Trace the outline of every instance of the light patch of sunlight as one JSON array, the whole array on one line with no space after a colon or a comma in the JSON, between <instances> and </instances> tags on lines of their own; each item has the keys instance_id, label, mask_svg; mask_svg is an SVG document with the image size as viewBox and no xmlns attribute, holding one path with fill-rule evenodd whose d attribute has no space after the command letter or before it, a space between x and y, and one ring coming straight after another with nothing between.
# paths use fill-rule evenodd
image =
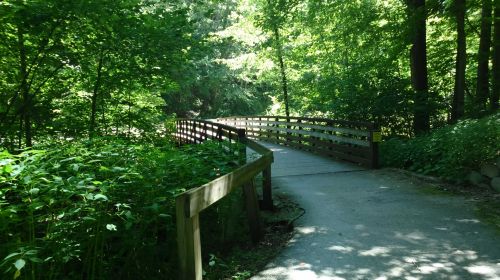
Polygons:
<instances>
[{"instance_id":1,"label":"light patch of sunlight","mask_svg":"<svg viewBox=\"0 0 500 280\"><path fill-rule=\"evenodd\" d=\"M463 250L457 250L451 253L453 254L451 255L455 256L455 260L458 261L470 260L474 260L478 259L477 253L475 251L469 250L461 251Z\"/></svg>"},{"instance_id":2,"label":"light patch of sunlight","mask_svg":"<svg viewBox=\"0 0 500 280\"><path fill-rule=\"evenodd\" d=\"M477 263L479 264L469 266L464 268L469 272L475 274L479 274L490 279L500 279L500 264L484 263Z\"/></svg>"},{"instance_id":3,"label":"light patch of sunlight","mask_svg":"<svg viewBox=\"0 0 500 280\"><path fill-rule=\"evenodd\" d=\"M417 262L417 259L413 257L404 257L403 260L407 263L413 264Z\"/></svg>"},{"instance_id":4,"label":"light patch of sunlight","mask_svg":"<svg viewBox=\"0 0 500 280\"><path fill-rule=\"evenodd\" d=\"M292 265L292 269L311 269L312 267L312 265L308 263L302 262L298 263L297 265L293 266Z\"/></svg>"},{"instance_id":5,"label":"light patch of sunlight","mask_svg":"<svg viewBox=\"0 0 500 280\"><path fill-rule=\"evenodd\" d=\"M471 223L475 224L480 223L480 221L476 219L458 219L455 221L463 223Z\"/></svg>"},{"instance_id":6,"label":"light patch of sunlight","mask_svg":"<svg viewBox=\"0 0 500 280\"><path fill-rule=\"evenodd\" d=\"M388 256L388 254L392 250L386 247L380 247L376 246L378 247L372 247L371 249L363 251L360 251L359 255L364 256Z\"/></svg>"},{"instance_id":7,"label":"light patch of sunlight","mask_svg":"<svg viewBox=\"0 0 500 280\"><path fill-rule=\"evenodd\" d=\"M270 115L277 115L282 105L282 103L278 101L279 100L275 97L273 96L271 97L272 101L272 105L270 111Z\"/></svg>"},{"instance_id":8,"label":"light patch of sunlight","mask_svg":"<svg viewBox=\"0 0 500 280\"><path fill-rule=\"evenodd\" d=\"M389 189L389 187L385 186L381 186L378 188L383 189Z\"/></svg>"},{"instance_id":9,"label":"light patch of sunlight","mask_svg":"<svg viewBox=\"0 0 500 280\"><path fill-rule=\"evenodd\" d=\"M335 245L330 247L329 246L328 250L337 251L337 252L346 253L352 252L354 249L353 247L347 246L341 246Z\"/></svg>"},{"instance_id":10,"label":"light patch of sunlight","mask_svg":"<svg viewBox=\"0 0 500 280\"><path fill-rule=\"evenodd\" d=\"M454 265L451 263L445 263L447 264L439 263L431 263L433 264L429 264L423 265L418 267L419 271L423 274L430 274L436 272L440 270L444 270L448 272L452 272L454 270L450 267Z\"/></svg>"},{"instance_id":11,"label":"light patch of sunlight","mask_svg":"<svg viewBox=\"0 0 500 280\"><path fill-rule=\"evenodd\" d=\"M311 234L317 232L317 228L315 227L297 227L296 229L298 233L303 234Z\"/></svg>"},{"instance_id":12,"label":"light patch of sunlight","mask_svg":"<svg viewBox=\"0 0 500 280\"><path fill-rule=\"evenodd\" d=\"M435 229L443 231L447 231L449 229L445 227L435 227Z\"/></svg>"},{"instance_id":13,"label":"light patch of sunlight","mask_svg":"<svg viewBox=\"0 0 500 280\"><path fill-rule=\"evenodd\" d=\"M324 196L327 195L323 192L315 192L314 194L317 195Z\"/></svg>"},{"instance_id":14,"label":"light patch of sunlight","mask_svg":"<svg viewBox=\"0 0 500 280\"><path fill-rule=\"evenodd\" d=\"M379 21L378 22L378 26L381 27L382 27L388 24L388 21L384 19L383 19Z\"/></svg>"},{"instance_id":15,"label":"light patch of sunlight","mask_svg":"<svg viewBox=\"0 0 500 280\"><path fill-rule=\"evenodd\" d=\"M294 280L344 280L345 278L338 277L326 276L317 275L314 271L308 270L303 270L297 271L295 270L288 274L288 275L287 279Z\"/></svg>"},{"instance_id":16,"label":"light patch of sunlight","mask_svg":"<svg viewBox=\"0 0 500 280\"><path fill-rule=\"evenodd\" d=\"M404 240L411 242L422 240L426 239L425 238L424 234L420 232L416 231L408 234L404 234L400 232L396 232L395 235L396 238Z\"/></svg>"},{"instance_id":17,"label":"light patch of sunlight","mask_svg":"<svg viewBox=\"0 0 500 280\"><path fill-rule=\"evenodd\" d=\"M366 268L359 268L361 269L357 269L355 272L356 275L365 275L370 273L371 271L370 269Z\"/></svg>"},{"instance_id":18,"label":"light patch of sunlight","mask_svg":"<svg viewBox=\"0 0 500 280\"><path fill-rule=\"evenodd\" d=\"M360 224L359 224L355 226L355 229L358 230L363 230L367 228L364 226L365 225Z\"/></svg>"},{"instance_id":19,"label":"light patch of sunlight","mask_svg":"<svg viewBox=\"0 0 500 280\"><path fill-rule=\"evenodd\" d=\"M405 271L405 269L401 267L394 267L390 269L389 272L388 272L391 277L401 277Z\"/></svg>"}]
</instances>

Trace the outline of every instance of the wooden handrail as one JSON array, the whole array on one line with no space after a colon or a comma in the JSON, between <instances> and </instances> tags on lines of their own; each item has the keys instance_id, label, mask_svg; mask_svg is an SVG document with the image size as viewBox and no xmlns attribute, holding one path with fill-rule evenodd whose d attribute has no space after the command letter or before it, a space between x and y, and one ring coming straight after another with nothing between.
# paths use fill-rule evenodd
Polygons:
<instances>
[{"instance_id":1,"label":"wooden handrail","mask_svg":"<svg viewBox=\"0 0 500 280\"><path fill-rule=\"evenodd\" d=\"M272 208L271 178L271 165L273 161L273 155L272 151L258 143L246 137L245 130L228 125L203 120L181 119L177 121L177 130L175 134L180 144L193 143L200 143L206 140L211 139L223 142L223 140L236 141L244 144L244 148L240 150L241 156L246 159L246 146L260 155L257 159L247 163L235 170L199 187L184 192L176 197L177 238L180 264L180 279L187 280L195 279L202 280L202 268L199 220L199 213L225 196L238 187L243 186L246 208L252 240L256 242L262 237L259 215L259 206L253 181L254 177L259 173L263 172L263 207Z\"/></svg>"},{"instance_id":2,"label":"wooden handrail","mask_svg":"<svg viewBox=\"0 0 500 280\"><path fill-rule=\"evenodd\" d=\"M305 123L310 122L322 122L341 125L344 126L363 127L369 129L375 128L375 124L371 122L351 121L332 119L316 117L297 117L275 116L233 116L229 117L217 118L217 120L223 120L246 119L250 120L265 119L287 119L290 121L297 121L299 120Z\"/></svg>"},{"instance_id":3,"label":"wooden handrail","mask_svg":"<svg viewBox=\"0 0 500 280\"><path fill-rule=\"evenodd\" d=\"M293 147L330 156L363 165L372 168L378 168L378 142L380 142L380 130L376 124L368 122L358 122L338 120L323 118L293 117L277 116L251 116L247 117L234 117L220 118L216 120L217 122L245 130L248 137Z\"/></svg>"}]
</instances>

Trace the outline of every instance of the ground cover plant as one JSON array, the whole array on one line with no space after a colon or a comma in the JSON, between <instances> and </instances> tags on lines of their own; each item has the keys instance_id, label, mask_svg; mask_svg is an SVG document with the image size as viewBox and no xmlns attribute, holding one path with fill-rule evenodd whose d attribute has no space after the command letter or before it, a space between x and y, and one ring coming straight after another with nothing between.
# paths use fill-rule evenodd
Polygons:
<instances>
[{"instance_id":1,"label":"ground cover plant","mask_svg":"<svg viewBox=\"0 0 500 280\"><path fill-rule=\"evenodd\" d=\"M12 154L4 150L0 152L0 279L103 279L155 279L167 275L176 275L175 211L174 196L187 189L198 186L228 172L238 164L233 153L223 151L217 143L210 142L200 145L190 145L177 149L170 142L157 145L108 139L57 145L40 149L27 150L18 154ZM212 231L223 223L224 203L205 214L211 217ZM203 236L216 240L208 230Z\"/></svg>"},{"instance_id":2,"label":"ground cover plant","mask_svg":"<svg viewBox=\"0 0 500 280\"><path fill-rule=\"evenodd\" d=\"M479 119L468 119L453 125L434 130L428 134L409 139L401 139L395 138L384 141L381 145L381 160L383 165L406 169L427 175L437 176L455 182L464 182L470 171L477 170L483 164L496 160L500 155L499 145L500 141L500 113Z\"/></svg>"}]
</instances>

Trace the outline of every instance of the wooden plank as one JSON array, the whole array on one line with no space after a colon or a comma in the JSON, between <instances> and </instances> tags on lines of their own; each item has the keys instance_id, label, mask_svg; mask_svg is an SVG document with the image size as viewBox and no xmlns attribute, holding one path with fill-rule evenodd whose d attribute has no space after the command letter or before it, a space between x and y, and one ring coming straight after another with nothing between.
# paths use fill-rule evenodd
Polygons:
<instances>
[{"instance_id":1,"label":"wooden plank","mask_svg":"<svg viewBox=\"0 0 500 280\"><path fill-rule=\"evenodd\" d=\"M272 157L272 151L267 148L264 146L252 140L248 139L247 140L246 145L253 150L258 153L262 155L265 155L270 153Z\"/></svg>"},{"instance_id":2,"label":"wooden plank","mask_svg":"<svg viewBox=\"0 0 500 280\"><path fill-rule=\"evenodd\" d=\"M274 209L272 197L272 193L271 172L271 167L270 165L264 169L262 173L263 177L263 188L262 192L263 194L263 198L262 209L267 210L272 210Z\"/></svg>"},{"instance_id":3,"label":"wooden plank","mask_svg":"<svg viewBox=\"0 0 500 280\"><path fill-rule=\"evenodd\" d=\"M179 261L180 268L179 271L179 279L184 280L202 280L202 269L201 248L199 224L199 215L195 215L191 217L185 217L185 208L188 202L186 201L187 197L182 195L176 198L176 214L177 238Z\"/></svg>"},{"instance_id":4,"label":"wooden plank","mask_svg":"<svg viewBox=\"0 0 500 280\"><path fill-rule=\"evenodd\" d=\"M292 142L303 143L301 142L327 146L340 151L348 153L350 152L363 157L369 157L370 151L369 147L361 146L350 146L343 144L322 140L320 140L310 137L304 137L300 135L296 136L292 135L288 137ZM278 135L284 138L286 134L273 133L270 135L274 136ZM257 138L267 142L267 138L263 137L257 137ZM287 141L279 141L280 144L287 144Z\"/></svg>"},{"instance_id":5,"label":"wooden plank","mask_svg":"<svg viewBox=\"0 0 500 280\"><path fill-rule=\"evenodd\" d=\"M262 156L262 157L237 169L210 182L197 188L186 191L182 194L189 196L189 206L186 210L186 216L191 217L195 215L219 200L232 191L236 187L240 186L254 177L272 163L272 158L268 156Z\"/></svg>"},{"instance_id":6,"label":"wooden plank","mask_svg":"<svg viewBox=\"0 0 500 280\"><path fill-rule=\"evenodd\" d=\"M253 242L256 243L262 238L262 231L260 219L259 214L259 209L257 196L253 181L251 180L244 184L243 188L245 199L246 211L248 219L250 232L251 237Z\"/></svg>"},{"instance_id":7,"label":"wooden plank","mask_svg":"<svg viewBox=\"0 0 500 280\"><path fill-rule=\"evenodd\" d=\"M367 137L370 135L370 131L339 127L324 125L316 125L299 122L270 121L263 120L265 121L250 122L246 120L246 124L243 122L235 124L235 127L242 128L262 128L264 123L285 126L300 127L299 131L300 130L308 131L303 129L304 128L315 129L319 130L336 132L344 134L350 134L359 136L363 137Z\"/></svg>"},{"instance_id":8,"label":"wooden plank","mask_svg":"<svg viewBox=\"0 0 500 280\"><path fill-rule=\"evenodd\" d=\"M330 140L342 143L347 143L355 145L363 146L367 147L371 144L367 140L363 140L332 135L320 132L309 131L305 131L296 129L289 129L277 127L270 127L260 126L261 129L266 129L270 131L283 132L283 135L292 134L298 134L308 136L321 138Z\"/></svg>"},{"instance_id":9,"label":"wooden plank","mask_svg":"<svg viewBox=\"0 0 500 280\"><path fill-rule=\"evenodd\" d=\"M290 121L296 121L300 120L303 122L319 122L339 124L343 126L363 128L367 130L373 129L375 127L374 123L370 122L356 121L349 121L333 119L314 117L289 117ZM283 116L252 116L252 118L257 119L259 118L264 120L269 119L287 119ZM217 119L217 121L229 119L236 120L240 119L245 117L234 116L236 117L222 118Z\"/></svg>"}]
</instances>

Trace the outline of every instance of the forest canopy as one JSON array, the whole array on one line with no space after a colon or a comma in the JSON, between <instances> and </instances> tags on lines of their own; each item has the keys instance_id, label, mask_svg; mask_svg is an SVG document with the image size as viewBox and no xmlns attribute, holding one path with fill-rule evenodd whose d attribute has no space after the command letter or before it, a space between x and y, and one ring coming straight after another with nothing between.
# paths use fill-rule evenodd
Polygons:
<instances>
[{"instance_id":1,"label":"forest canopy","mask_svg":"<svg viewBox=\"0 0 500 280\"><path fill-rule=\"evenodd\" d=\"M212 117L271 113L328 117L342 119L375 121L382 125L384 134L409 136L468 116L477 117L498 109L499 78L499 0L444 1L432 0L301 1L293 0L245 0L192 2L188 1L123 0L117 1L84 0L80 1L49 0L12 1L0 2L0 73L0 141L4 147L21 147L44 141L47 136L68 139L98 135L153 136L162 130L164 120L173 117Z\"/></svg>"}]
</instances>

